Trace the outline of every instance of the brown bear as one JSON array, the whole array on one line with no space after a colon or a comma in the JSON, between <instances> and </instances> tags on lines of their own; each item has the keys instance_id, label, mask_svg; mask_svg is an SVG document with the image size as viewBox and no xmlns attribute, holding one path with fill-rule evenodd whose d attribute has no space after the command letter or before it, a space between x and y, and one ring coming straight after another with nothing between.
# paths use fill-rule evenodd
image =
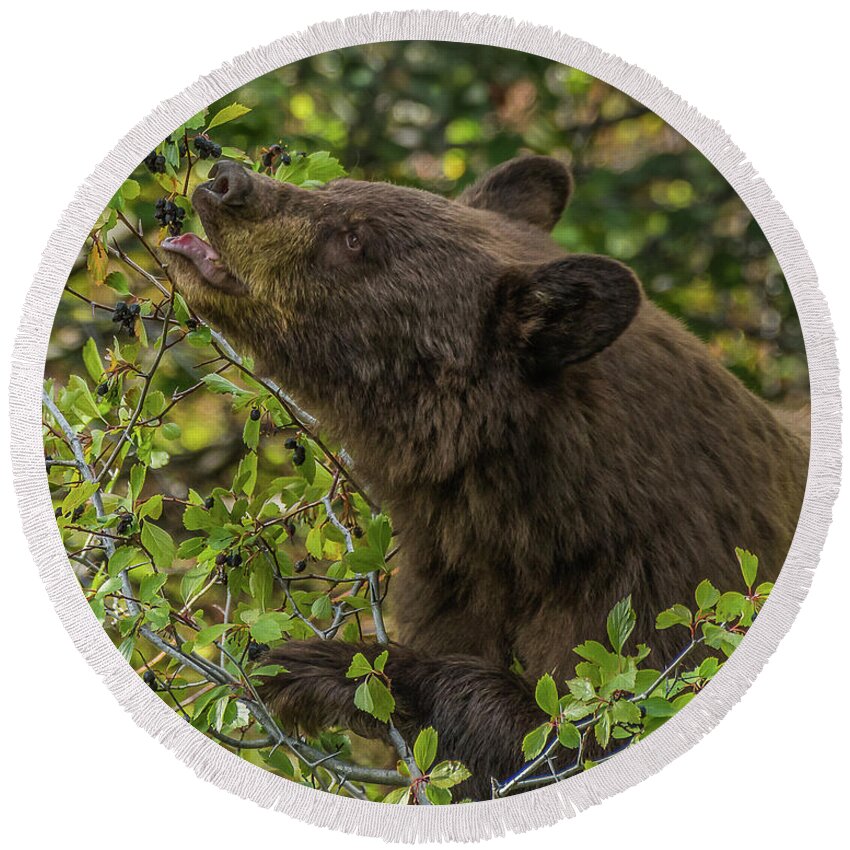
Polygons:
<instances>
[{"instance_id":1,"label":"brown bear","mask_svg":"<svg viewBox=\"0 0 850 850\"><path fill-rule=\"evenodd\" d=\"M687 602L704 577L726 590L741 583L733 548L744 547L759 555L764 579L777 576L794 532L805 488L808 453L806 441L713 359L706 346L645 297L634 274L619 262L599 256L567 254L550 236L573 188L569 171L553 158L529 156L504 163L452 201L414 188L342 179L308 191L253 173L232 162L219 162L193 198L210 243L188 234L165 242L173 277L197 311L253 353L264 372L278 378L349 449L358 471L399 527L403 565L392 587L395 638L387 666L397 705L394 721L408 741L429 724L438 730L441 756L462 760L474 774L467 791L476 799L489 796L491 778L504 779L521 765L520 740L542 717L533 699L534 681L546 671L562 681L573 674L575 644L604 636L605 613L629 593L637 614L636 638L650 645L655 668L682 646L679 634L654 631L655 614L676 602ZM285 723L309 729L340 725L364 735L383 736L387 728L353 706L354 683L344 676L355 650L375 656L381 647L312 640L287 642L270 655L288 670L266 685L262 696ZM526 676L508 670L517 659Z\"/></svg>"}]
</instances>

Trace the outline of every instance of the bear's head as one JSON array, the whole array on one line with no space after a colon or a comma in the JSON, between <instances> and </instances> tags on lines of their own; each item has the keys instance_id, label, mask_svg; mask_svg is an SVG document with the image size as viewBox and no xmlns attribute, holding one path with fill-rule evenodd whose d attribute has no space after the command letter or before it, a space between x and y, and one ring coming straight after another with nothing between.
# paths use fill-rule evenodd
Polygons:
<instances>
[{"instance_id":1,"label":"bear's head","mask_svg":"<svg viewBox=\"0 0 850 850\"><path fill-rule=\"evenodd\" d=\"M257 357L260 368L283 379L305 402L325 407L331 397L348 394L360 403L382 387L401 404L428 396L431 388L450 395L494 384L528 392L557 380L573 364L592 358L616 340L633 320L641 300L641 288L631 271L616 261L595 255L566 255L549 236L565 207L573 185L568 170L554 158L528 155L497 166L453 201L424 191L387 184L337 179L320 188L299 188L250 171L232 161L218 163L192 197L209 242L189 233L163 241L171 274L195 310Z\"/></svg>"}]
</instances>

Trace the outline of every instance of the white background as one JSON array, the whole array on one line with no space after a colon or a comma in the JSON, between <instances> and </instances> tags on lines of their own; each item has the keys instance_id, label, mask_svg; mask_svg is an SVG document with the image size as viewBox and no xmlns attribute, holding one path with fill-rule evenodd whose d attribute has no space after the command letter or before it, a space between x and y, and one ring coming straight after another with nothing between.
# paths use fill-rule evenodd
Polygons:
<instances>
[{"instance_id":1,"label":"white background","mask_svg":"<svg viewBox=\"0 0 850 850\"><path fill-rule=\"evenodd\" d=\"M3 249L0 351L4 387L17 320L42 248L72 193L121 136L160 101L238 53L321 20L395 7L386 1L303 3L136 0L132 3L79 1L6 5L3 16L0 179ZM305 842L365 847L377 842L315 829L238 799L202 781L132 723L76 652L53 612L28 553L16 516L7 452L2 451L0 473L3 522L2 687L0 734L2 833L12 846L159 846L254 847ZM835 16L839 5L819 0L803 4L654 2L511 3L444 1L434 7L512 15L577 35L646 69L727 129L760 170L803 236L831 307L845 364L850 353L850 284L847 273L848 118L845 28ZM744 701L698 746L650 780L570 821L531 835L499 839L498 847L516 847L532 841L589 847L840 846L846 840L848 739L846 649L850 581L847 568L850 510L845 492L808 599L794 626ZM8 445L6 415L0 421Z\"/></svg>"}]
</instances>

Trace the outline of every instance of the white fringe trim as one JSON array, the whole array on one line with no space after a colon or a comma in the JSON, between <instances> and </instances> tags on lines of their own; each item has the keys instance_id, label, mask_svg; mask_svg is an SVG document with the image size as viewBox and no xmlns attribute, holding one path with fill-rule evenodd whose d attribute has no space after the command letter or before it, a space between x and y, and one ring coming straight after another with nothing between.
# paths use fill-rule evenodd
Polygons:
<instances>
[{"instance_id":1,"label":"white fringe trim","mask_svg":"<svg viewBox=\"0 0 850 850\"><path fill-rule=\"evenodd\" d=\"M550 29L499 17L426 10L361 16L315 26L239 56L164 103L129 132L78 191L49 241L27 299L15 346L11 385L11 424L13 468L24 530L52 602L76 646L135 720L201 776L227 791L314 824L394 841L445 840L470 841L547 825L574 814L645 779L694 745L741 698L791 624L807 591L827 532L840 478L840 398L834 334L827 306L817 286L815 273L800 237L772 193L718 123L708 119L642 70L579 40ZM536 54L579 69L609 83L650 108L697 147L735 188L764 231L789 283L803 328L811 382L812 446L807 491L799 523L785 566L767 605L742 644L702 694L645 741L592 770L556 785L497 801L446 807L402 807L356 801L300 786L253 766L193 729L153 694L120 656L87 605L71 569L56 526L46 480L41 432L41 390L47 346L57 305L70 270L92 224L122 182L152 148L174 128L202 108L262 74L309 56L354 45L395 40L437 40L488 44Z\"/></svg>"}]
</instances>

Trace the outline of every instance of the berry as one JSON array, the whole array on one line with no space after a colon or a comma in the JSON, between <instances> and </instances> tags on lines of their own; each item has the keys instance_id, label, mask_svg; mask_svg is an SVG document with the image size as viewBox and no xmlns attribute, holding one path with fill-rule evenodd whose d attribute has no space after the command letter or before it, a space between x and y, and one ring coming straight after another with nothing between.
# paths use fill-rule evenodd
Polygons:
<instances>
[{"instance_id":1,"label":"berry","mask_svg":"<svg viewBox=\"0 0 850 850\"><path fill-rule=\"evenodd\" d=\"M97 388L97 395L102 397L106 395L109 390L109 386L108 382L102 382Z\"/></svg>"},{"instance_id":2,"label":"berry","mask_svg":"<svg viewBox=\"0 0 850 850\"><path fill-rule=\"evenodd\" d=\"M224 553L219 553L215 559L215 564L218 566L223 566L229 562L229 556Z\"/></svg>"},{"instance_id":3,"label":"berry","mask_svg":"<svg viewBox=\"0 0 850 850\"><path fill-rule=\"evenodd\" d=\"M211 157L215 159L220 157L222 152L221 146L214 142L204 135L199 135L193 139L193 145L200 159L206 159Z\"/></svg>"},{"instance_id":4,"label":"berry","mask_svg":"<svg viewBox=\"0 0 850 850\"><path fill-rule=\"evenodd\" d=\"M71 520L74 521L78 520L82 515L84 513L85 507L84 505L80 505L72 512Z\"/></svg>"},{"instance_id":5,"label":"berry","mask_svg":"<svg viewBox=\"0 0 850 850\"><path fill-rule=\"evenodd\" d=\"M260 656L269 650L269 646L267 644L250 641L248 645L247 652L248 659L253 662L257 660Z\"/></svg>"},{"instance_id":6,"label":"berry","mask_svg":"<svg viewBox=\"0 0 850 850\"><path fill-rule=\"evenodd\" d=\"M204 500L204 507L208 510L212 509L214 505L214 497L210 496Z\"/></svg>"},{"instance_id":7,"label":"berry","mask_svg":"<svg viewBox=\"0 0 850 850\"><path fill-rule=\"evenodd\" d=\"M258 421L261 417L261 411L256 407L251 410L250 417L251 421Z\"/></svg>"},{"instance_id":8,"label":"berry","mask_svg":"<svg viewBox=\"0 0 850 850\"><path fill-rule=\"evenodd\" d=\"M193 317L191 317L186 320L186 327L190 330L194 330L198 328L199 324L198 320Z\"/></svg>"},{"instance_id":9,"label":"berry","mask_svg":"<svg viewBox=\"0 0 850 850\"><path fill-rule=\"evenodd\" d=\"M151 670L146 670L143 676L143 680L152 690L156 691L158 688L158 684L157 679L155 673Z\"/></svg>"},{"instance_id":10,"label":"berry","mask_svg":"<svg viewBox=\"0 0 850 850\"><path fill-rule=\"evenodd\" d=\"M306 560L301 560L297 561L294 565L294 571L297 573L303 573L307 566Z\"/></svg>"},{"instance_id":11,"label":"berry","mask_svg":"<svg viewBox=\"0 0 850 850\"><path fill-rule=\"evenodd\" d=\"M165 173L166 169L166 161L164 156L155 152L157 151L153 151L144 158L143 163L151 173Z\"/></svg>"},{"instance_id":12,"label":"berry","mask_svg":"<svg viewBox=\"0 0 850 850\"><path fill-rule=\"evenodd\" d=\"M58 506L55 510L55 518L59 518L63 516L62 508Z\"/></svg>"},{"instance_id":13,"label":"berry","mask_svg":"<svg viewBox=\"0 0 850 850\"><path fill-rule=\"evenodd\" d=\"M112 321L121 325L130 336L135 336L135 324L136 320L140 315L140 306L137 302L129 306L123 301L117 301L112 316Z\"/></svg>"},{"instance_id":14,"label":"berry","mask_svg":"<svg viewBox=\"0 0 850 850\"><path fill-rule=\"evenodd\" d=\"M156 200L154 217L161 227L167 227L170 236L176 236L180 234L182 229L184 219L186 214L184 209L176 205L172 200L163 197Z\"/></svg>"},{"instance_id":15,"label":"berry","mask_svg":"<svg viewBox=\"0 0 850 850\"><path fill-rule=\"evenodd\" d=\"M284 447L289 450L295 449L298 444L297 440L291 437L284 440Z\"/></svg>"},{"instance_id":16,"label":"berry","mask_svg":"<svg viewBox=\"0 0 850 850\"><path fill-rule=\"evenodd\" d=\"M243 560L241 555L237 552L230 556L230 564L234 567L238 567L242 564Z\"/></svg>"},{"instance_id":17,"label":"berry","mask_svg":"<svg viewBox=\"0 0 850 850\"><path fill-rule=\"evenodd\" d=\"M285 166L289 166L291 163L291 157L288 153L284 152L281 156L281 161Z\"/></svg>"},{"instance_id":18,"label":"berry","mask_svg":"<svg viewBox=\"0 0 850 850\"><path fill-rule=\"evenodd\" d=\"M132 529L134 518L132 514L124 514L117 525L117 532L121 535L125 535Z\"/></svg>"},{"instance_id":19,"label":"berry","mask_svg":"<svg viewBox=\"0 0 850 850\"><path fill-rule=\"evenodd\" d=\"M355 538L362 538L364 532L362 528L358 526L354 526L352 532Z\"/></svg>"},{"instance_id":20,"label":"berry","mask_svg":"<svg viewBox=\"0 0 850 850\"><path fill-rule=\"evenodd\" d=\"M295 466L300 466L305 462L306 456L306 452L305 447L299 444L293 450L292 461Z\"/></svg>"}]
</instances>

